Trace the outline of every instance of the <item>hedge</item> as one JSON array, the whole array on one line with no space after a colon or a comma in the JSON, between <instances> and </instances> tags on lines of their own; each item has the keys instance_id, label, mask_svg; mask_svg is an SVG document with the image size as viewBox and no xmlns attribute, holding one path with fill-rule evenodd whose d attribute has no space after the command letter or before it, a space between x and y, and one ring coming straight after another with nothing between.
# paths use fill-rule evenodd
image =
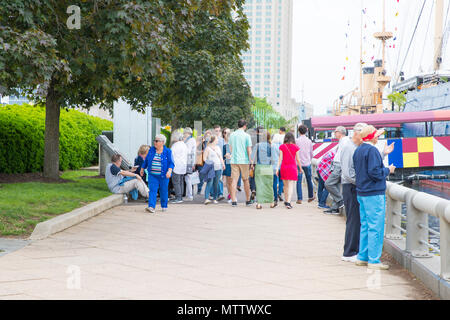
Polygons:
<instances>
[{"instance_id":1,"label":"hedge","mask_svg":"<svg viewBox=\"0 0 450 320\"><path fill-rule=\"evenodd\" d=\"M26 104L21 105L12 105L0 106L0 173L16 173L43 172L45 116L45 107ZM60 170L76 169L98 163L98 144L94 138L103 131L113 130L113 122L85 114L79 111L62 109L60 120Z\"/></svg>"}]
</instances>

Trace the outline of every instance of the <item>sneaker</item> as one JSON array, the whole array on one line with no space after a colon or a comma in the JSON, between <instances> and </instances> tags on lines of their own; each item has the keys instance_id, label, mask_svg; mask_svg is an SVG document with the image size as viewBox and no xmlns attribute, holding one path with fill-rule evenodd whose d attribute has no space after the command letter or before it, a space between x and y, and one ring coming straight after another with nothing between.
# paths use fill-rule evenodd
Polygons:
<instances>
[{"instance_id":1,"label":"sneaker","mask_svg":"<svg viewBox=\"0 0 450 320\"><path fill-rule=\"evenodd\" d=\"M174 200L170 202L173 204L179 204L185 202L182 200Z\"/></svg>"},{"instance_id":2,"label":"sneaker","mask_svg":"<svg viewBox=\"0 0 450 320\"><path fill-rule=\"evenodd\" d=\"M150 207L146 207L145 209L146 211L151 213L155 213L155 209Z\"/></svg>"},{"instance_id":3,"label":"sneaker","mask_svg":"<svg viewBox=\"0 0 450 320\"><path fill-rule=\"evenodd\" d=\"M369 263L368 264L368 269L381 270L388 270L390 266L386 264L380 263L373 264Z\"/></svg>"},{"instance_id":4,"label":"sneaker","mask_svg":"<svg viewBox=\"0 0 450 320\"><path fill-rule=\"evenodd\" d=\"M168 208L162 208L162 212L167 212Z\"/></svg>"},{"instance_id":5,"label":"sneaker","mask_svg":"<svg viewBox=\"0 0 450 320\"><path fill-rule=\"evenodd\" d=\"M237 191L241 192L243 190L239 187L237 187Z\"/></svg>"},{"instance_id":6,"label":"sneaker","mask_svg":"<svg viewBox=\"0 0 450 320\"><path fill-rule=\"evenodd\" d=\"M341 260L347 262L349 262L356 263L357 259L357 255L353 255L355 256L348 257L342 256Z\"/></svg>"},{"instance_id":7,"label":"sneaker","mask_svg":"<svg viewBox=\"0 0 450 320\"><path fill-rule=\"evenodd\" d=\"M222 201L226 198L222 195L218 197L220 198L217 199L217 201Z\"/></svg>"},{"instance_id":8,"label":"sneaker","mask_svg":"<svg viewBox=\"0 0 450 320\"><path fill-rule=\"evenodd\" d=\"M214 205L215 204L216 204L220 203L216 200L213 200Z\"/></svg>"},{"instance_id":9,"label":"sneaker","mask_svg":"<svg viewBox=\"0 0 450 320\"><path fill-rule=\"evenodd\" d=\"M308 199L308 203L309 203L315 200L316 198L317 197L312 197L314 198Z\"/></svg>"},{"instance_id":10,"label":"sneaker","mask_svg":"<svg viewBox=\"0 0 450 320\"><path fill-rule=\"evenodd\" d=\"M340 215L340 211L337 209L328 209L330 210L326 210L325 209L324 214L333 215Z\"/></svg>"},{"instance_id":11,"label":"sneaker","mask_svg":"<svg viewBox=\"0 0 450 320\"><path fill-rule=\"evenodd\" d=\"M344 203L342 203L344 202L340 203L338 209L340 209L344 207Z\"/></svg>"},{"instance_id":12,"label":"sneaker","mask_svg":"<svg viewBox=\"0 0 450 320\"><path fill-rule=\"evenodd\" d=\"M368 266L368 262L366 261L359 260L357 259L355 263L356 266Z\"/></svg>"},{"instance_id":13,"label":"sneaker","mask_svg":"<svg viewBox=\"0 0 450 320\"><path fill-rule=\"evenodd\" d=\"M206 205L212 202L210 201L212 200L207 199L206 199L204 203Z\"/></svg>"},{"instance_id":14,"label":"sneaker","mask_svg":"<svg viewBox=\"0 0 450 320\"><path fill-rule=\"evenodd\" d=\"M330 207L326 205L318 205L318 208L321 209L330 209Z\"/></svg>"},{"instance_id":15,"label":"sneaker","mask_svg":"<svg viewBox=\"0 0 450 320\"><path fill-rule=\"evenodd\" d=\"M232 207L237 207L237 202L232 202Z\"/></svg>"},{"instance_id":16,"label":"sneaker","mask_svg":"<svg viewBox=\"0 0 450 320\"><path fill-rule=\"evenodd\" d=\"M232 202L232 200L230 199L226 202L231 204Z\"/></svg>"},{"instance_id":17,"label":"sneaker","mask_svg":"<svg viewBox=\"0 0 450 320\"><path fill-rule=\"evenodd\" d=\"M302 204L302 200L298 200L297 199L296 204Z\"/></svg>"},{"instance_id":18,"label":"sneaker","mask_svg":"<svg viewBox=\"0 0 450 320\"><path fill-rule=\"evenodd\" d=\"M184 200L187 201L192 201L195 199L192 197L188 197Z\"/></svg>"},{"instance_id":19,"label":"sneaker","mask_svg":"<svg viewBox=\"0 0 450 320\"><path fill-rule=\"evenodd\" d=\"M251 206L253 203L253 201L249 200L251 201L246 201L246 206Z\"/></svg>"}]
</instances>

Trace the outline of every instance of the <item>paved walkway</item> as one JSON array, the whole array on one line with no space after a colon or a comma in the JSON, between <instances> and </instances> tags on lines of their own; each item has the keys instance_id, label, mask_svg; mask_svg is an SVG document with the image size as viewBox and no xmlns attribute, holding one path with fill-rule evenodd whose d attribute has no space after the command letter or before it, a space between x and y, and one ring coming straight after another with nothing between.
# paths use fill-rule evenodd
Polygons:
<instances>
[{"instance_id":1,"label":"paved walkway","mask_svg":"<svg viewBox=\"0 0 450 320\"><path fill-rule=\"evenodd\" d=\"M288 210L281 206L275 209L265 208L260 210L240 204L236 209L226 203L204 206L199 200L195 203L172 205L166 214L159 210L153 215L144 212L144 203L117 207L47 239L33 242L27 246L0 258L0 298L5 299L288 299L425 299L431 297L429 292L396 264L390 270L370 274L365 268L341 261L345 223L344 218L325 215L313 204L294 205L294 209Z\"/></svg>"}]
</instances>

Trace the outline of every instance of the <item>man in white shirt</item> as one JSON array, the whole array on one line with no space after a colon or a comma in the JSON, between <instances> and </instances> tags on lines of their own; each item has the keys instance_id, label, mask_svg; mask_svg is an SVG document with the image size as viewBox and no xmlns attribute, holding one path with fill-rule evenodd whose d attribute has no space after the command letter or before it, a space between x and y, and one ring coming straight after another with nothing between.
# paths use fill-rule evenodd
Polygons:
<instances>
[{"instance_id":1,"label":"man in white shirt","mask_svg":"<svg viewBox=\"0 0 450 320\"><path fill-rule=\"evenodd\" d=\"M184 201L182 200L184 185L184 175L186 174L188 153L188 149L186 145L183 141L183 135L178 131L172 132L172 140L174 143L171 148L173 158L174 166L172 179L172 183L174 187L175 191L176 199L171 203L181 203Z\"/></svg>"},{"instance_id":2,"label":"man in white shirt","mask_svg":"<svg viewBox=\"0 0 450 320\"><path fill-rule=\"evenodd\" d=\"M339 209L344 207L343 197L341 191L341 175L340 152L345 144L351 142L349 137L347 135L347 130L343 126L338 126L334 133L336 138L339 142L336 154L333 160L332 172L328 178L325 183L325 187L329 193L332 199L332 204L330 209L323 211L327 214L339 215L340 213Z\"/></svg>"}]
</instances>

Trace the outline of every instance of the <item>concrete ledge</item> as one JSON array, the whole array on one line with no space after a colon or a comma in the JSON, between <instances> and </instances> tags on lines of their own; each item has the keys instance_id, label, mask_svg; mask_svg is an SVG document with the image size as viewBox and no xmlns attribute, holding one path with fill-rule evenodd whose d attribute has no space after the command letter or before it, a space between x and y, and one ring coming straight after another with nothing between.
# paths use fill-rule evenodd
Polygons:
<instances>
[{"instance_id":1,"label":"concrete ledge","mask_svg":"<svg viewBox=\"0 0 450 320\"><path fill-rule=\"evenodd\" d=\"M442 299L446 300L450 300L450 282L444 280L439 276L440 270L440 258L436 256L431 258L415 258L409 253L404 250L406 244L406 240L394 240L384 239L384 249L401 265L412 273L425 284L424 285L434 292L438 296Z\"/></svg>"},{"instance_id":2,"label":"concrete ledge","mask_svg":"<svg viewBox=\"0 0 450 320\"><path fill-rule=\"evenodd\" d=\"M123 194L115 194L108 197L89 204L85 206L43 222L37 224L29 239L32 240L40 240L80 223L109 209L123 203Z\"/></svg>"}]
</instances>

